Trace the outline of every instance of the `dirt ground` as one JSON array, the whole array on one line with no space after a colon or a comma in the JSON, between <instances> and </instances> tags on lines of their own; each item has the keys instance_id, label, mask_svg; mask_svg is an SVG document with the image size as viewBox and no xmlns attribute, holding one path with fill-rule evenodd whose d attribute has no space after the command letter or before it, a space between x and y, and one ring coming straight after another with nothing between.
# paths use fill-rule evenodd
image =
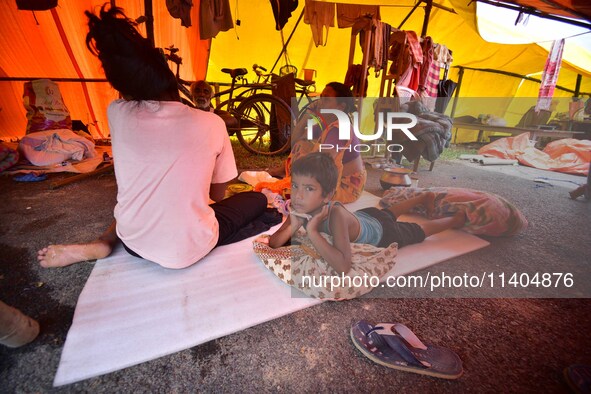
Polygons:
<instances>
[{"instance_id":1,"label":"dirt ground","mask_svg":"<svg viewBox=\"0 0 591 394\"><path fill-rule=\"evenodd\" d=\"M441 186L465 187L497 193L515 204L529 220L529 228L519 236L507 238L487 238L491 246L439 264L427 270L432 274L523 273L559 272L572 274L574 286L543 289L497 289L486 292L461 292L407 299L401 294L375 292L366 298L338 303L328 302L186 350L116 372L55 389L52 384L78 297L95 263L84 263L61 269L42 269L36 262L36 251L49 243L68 243L88 241L100 234L110 223L116 196L116 184L113 174L106 174L54 190L47 189L49 182L71 175L51 175L49 181L37 183L19 183L5 176L0 179L0 299L40 321L42 332L33 343L18 349L0 348L0 392L153 392L236 391L371 392L399 391L412 392L568 392L561 371L570 364L591 364L591 288L591 204L582 200L570 200L567 193L585 178L520 167L486 168L456 160L439 161L432 172L427 171L424 162L418 174L420 187ZM391 370L373 363L354 349L348 335L351 324L359 318L373 322L396 321L404 323L427 342L449 347L458 353L464 364L465 374L455 382ZM371 170L367 191L381 196L379 182L380 170ZM548 183L533 182L536 177L546 177Z\"/></svg>"}]
</instances>

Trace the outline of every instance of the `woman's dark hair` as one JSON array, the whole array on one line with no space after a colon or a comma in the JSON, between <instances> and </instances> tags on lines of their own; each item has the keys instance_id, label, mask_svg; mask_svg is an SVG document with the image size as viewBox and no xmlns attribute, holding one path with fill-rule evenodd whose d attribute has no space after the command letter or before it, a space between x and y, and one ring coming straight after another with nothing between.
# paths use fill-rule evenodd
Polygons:
<instances>
[{"instance_id":1,"label":"woman's dark hair","mask_svg":"<svg viewBox=\"0 0 591 394\"><path fill-rule=\"evenodd\" d=\"M180 100L176 78L168 66L164 57L158 49L153 47L150 41L142 36L136 28L137 24L125 16L122 9L117 7L111 7L107 9L108 2L101 7L99 16L89 11L85 11L88 21L89 31L86 37L87 48L98 57L101 62L107 79L115 89L119 91L123 96L128 96L135 100L145 100L176 101Z\"/></svg>"},{"instance_id":2,"label":"woman's dark hair","mask_svg":"<svg viewBox=\"0 0 591 394\"><path fill-rule=\"evenodd\" d=\"M319 183L322 188L322 196L324 197L336 190L339 175L337 167L333 160L328 154L320 152L313 152L293 162L291 169L291 175L299 175L308 176L315 179Z\"/></svg>"},{"instance_id":3,"label":"woman's dark hair","mask_svg":"<svg viewBox=\"0 0 591 394\"><path fill-rule=\"evenodd\" d=\"M344 112L349 113L356 111L356 107L351 89L342 83L336 82L330 82L325 86L332 88L336 92L337 96L337 101L345 104Z\"/></svg>"}]
</instances>

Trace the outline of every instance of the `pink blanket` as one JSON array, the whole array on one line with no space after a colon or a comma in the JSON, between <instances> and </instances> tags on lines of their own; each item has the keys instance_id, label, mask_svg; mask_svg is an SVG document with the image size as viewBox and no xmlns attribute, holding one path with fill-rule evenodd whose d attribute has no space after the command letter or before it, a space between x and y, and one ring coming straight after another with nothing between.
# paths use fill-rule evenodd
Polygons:
<instances>
[{"instance_id":1,"label":"pink blanket","mask_svg":"<svg viewBox=\"0 0 591 394\"><path fill-rule=\"evenodd\" d=\"M463 188L447 188L443 187L425 188L401 188L394 187L385 192L384 196L380 202L382 206L387 207L393 204L419 195L425 192L432 192L436 194L434 210L429 218L433 219L451 216L456 212L461 211L465 212L468 224L461 230L477 235L500 236L512 236L527 228L528 222L521 212L512 204L498 195L481 191ZM426 216L426 211L424 207L417 207L412 211Z\"/></svg>"},{"instance_id":2,"label":"pink blanket","mask_svg":"<svg viewBox=\"0 0 591 394\"><path fill-rule=\"evenodd\" d=\"M537 150L529 140L529 133L524 133L514 137L510 137L502 138L482 147L478 152L482 155L507 159L516 159L521 164L540 169L587 176L591 160L591 141L587 140L565 139L554 141L548 144L543 151Z\"/></svg>"}]
</instances>

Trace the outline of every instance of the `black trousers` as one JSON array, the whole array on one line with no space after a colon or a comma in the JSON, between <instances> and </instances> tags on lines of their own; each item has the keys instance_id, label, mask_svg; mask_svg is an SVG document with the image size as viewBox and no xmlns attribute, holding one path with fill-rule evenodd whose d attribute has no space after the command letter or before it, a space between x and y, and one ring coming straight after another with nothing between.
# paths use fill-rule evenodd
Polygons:
<instances>
[{"instance_id":1,"label":"black trousers","mask_svg":"<svg viewBox=\"0 0 591 394\"><path fill-rule=\"evenodd\" d=\"M216 219L219 225L219 239L215 247L234 243L253 235L247 231L241 231L258 218L265 213L267 205L267 199L264 194L257 192L244 192L233 195L219 202L213 203L210 207L214 210ZM122 243L127 252L136 257L142 257Z\"/></svg>"},{"instance_id":2,"label":"black trousers","mask_svg":"<svg viewBox=\"0 0 591 394\"><path fill-rule=\"evenodd\" d=\"M267 206L267 199L264 194L257 192L245 192L238 193L226 199L211 205L219 225L219 238L216 246L220 246L240 241L241 240L236 238L236 234L264 213ZM241 239L249 237L247 236Z\"/></svg>"}]
</instances>

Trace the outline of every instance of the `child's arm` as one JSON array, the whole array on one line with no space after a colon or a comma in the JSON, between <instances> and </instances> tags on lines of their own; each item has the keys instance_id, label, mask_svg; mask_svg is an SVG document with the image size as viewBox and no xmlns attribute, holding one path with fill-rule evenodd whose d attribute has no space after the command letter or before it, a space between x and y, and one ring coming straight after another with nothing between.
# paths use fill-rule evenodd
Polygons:
<instances>
[{"instance_id":1,"label":"child's arm","mask_svg":"<svg viewBox=\"0 0 591 394\"><path fill-rule=\"evenodd\" d=\"M313 217L309 222L307 226L308 236L318 252L329 264L334 269L339 273L347 273L351 267L351 249L349 231L349 227L347 223L347 216L352 214L343 207L335 206L331 209L330 224L330 228L333 238L333 243L332 245L323 238L318 230L318 226L328 215L328 205L325 205L320 213Z\"/></svg>"},{"instance_id":2,"label":"child's arm","mask_svg":"<svg viewBox=\"0 0 591 394\"><path fill-rule=\"evenodd\" d=\"M282 225L275 233L270 236L269 241L269 246L272 248L277 248L285 245L295 233L303 224L303 219L289 215Z\"/></svg>"}]
</instances>

